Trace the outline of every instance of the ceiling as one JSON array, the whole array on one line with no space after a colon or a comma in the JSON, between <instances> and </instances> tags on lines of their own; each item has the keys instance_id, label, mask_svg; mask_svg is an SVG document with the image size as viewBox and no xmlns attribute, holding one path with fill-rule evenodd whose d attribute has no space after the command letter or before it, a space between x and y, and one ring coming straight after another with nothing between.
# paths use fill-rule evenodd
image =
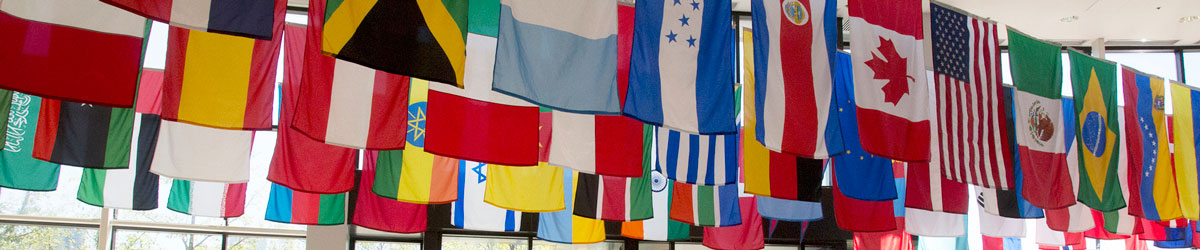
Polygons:
<instances>
[{"instance_id":1,"label":"ceiling","mask_svg":"<svg viewBox=\"0 0 1200 250\"><path fill-rule=\"evenodd\" d=\"M1035 37L1068 45L1089 45L1098 38L1105 38L1107 46L1171 46L1200 45L1200 1L1195 0L988 0L942 0L947 4L982 17L994 20L1002 24L1011 26ZM750 0L731 0L735 11L750 12ZM308 0L288 0L289 6L306 7ZM839 16L846 16L846 0L839 0ZM1000 32L1001 39L1006 38L1006 33Z\"/></svg>"}]
</instances>

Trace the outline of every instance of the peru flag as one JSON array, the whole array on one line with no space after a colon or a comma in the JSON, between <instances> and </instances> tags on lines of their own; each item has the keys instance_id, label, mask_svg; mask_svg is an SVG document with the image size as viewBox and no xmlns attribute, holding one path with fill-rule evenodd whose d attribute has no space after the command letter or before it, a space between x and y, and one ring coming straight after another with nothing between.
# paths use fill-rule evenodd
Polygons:
<instances>
[{"instance_id":1,"label":"peru flag","mask_svg":"<svg viewBox=\"0 0 1200 250\"><path fill-rule=\"evenodd\" d=\"M905 161L929 161L930 119L927 108L930 104L923 54L922 9L920 0L881 1L863 0L851 0L848 5L850 29L856 31L851 33L852 65L856 81L855 96L862 146L868 152L891 159Z\"/></svg>"},{"instance_id":2,"label":"peru flag","mask_svg":"<svg viewBox=\"0 0 1200 250\"><path fill-rule=\"evenodd\" d=\"M836 1L826 0L757 0L752 3L753 24L755 87L754 103L757 114L757 140L773 151L782 152L809 158L822 159L842 151L841 138L834 108L832 69L837 32L836 17Z\"/></svg>"}]
</instances>

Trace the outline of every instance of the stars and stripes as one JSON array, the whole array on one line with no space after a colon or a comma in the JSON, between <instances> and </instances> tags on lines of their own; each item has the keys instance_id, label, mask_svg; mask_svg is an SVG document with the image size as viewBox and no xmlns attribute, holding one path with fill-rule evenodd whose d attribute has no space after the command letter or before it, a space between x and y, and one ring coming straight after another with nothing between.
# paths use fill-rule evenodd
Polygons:
<instances>
[{"instance_id":1,"label":"stars and stripes","mask_svg":"<svg viewBox=\"0 0 1200 250\"><path fill-rule=\"evenodd\" d=\"M940 160L945 177L961 182L992 188L1007 190L1013 187L1012 161L1004 135L1008 128L1003 122L1000 62L996 24L964 14L936 3L931 3L931 31L933 42L933 57L936 84L937 116L940 138L937 142L940 146Z\"/></svg>"}]
</instances>

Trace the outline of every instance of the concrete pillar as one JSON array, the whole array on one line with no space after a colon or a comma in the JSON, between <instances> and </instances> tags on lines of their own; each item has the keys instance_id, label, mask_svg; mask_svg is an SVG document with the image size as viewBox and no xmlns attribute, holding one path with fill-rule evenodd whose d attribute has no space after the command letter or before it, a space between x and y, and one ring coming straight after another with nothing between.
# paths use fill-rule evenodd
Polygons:
<instances>
[{"instance_id":1,"label":"concrete pillar","mask_svg":"<svg viewBox=\"0 0 1200 250\"><path fill-rule=\"evenodd\" d=\"M313 250L341 250L350 249L349 242L349 224L341 224L343 225L321 226L308 226L306 234L306 249Z\"/></svg>"}]
</instances>

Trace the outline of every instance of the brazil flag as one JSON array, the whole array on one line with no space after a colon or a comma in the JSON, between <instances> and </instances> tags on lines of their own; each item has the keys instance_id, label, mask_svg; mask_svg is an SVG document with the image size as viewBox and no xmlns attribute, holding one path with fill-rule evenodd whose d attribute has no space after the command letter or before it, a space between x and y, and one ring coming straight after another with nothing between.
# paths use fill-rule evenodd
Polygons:
<instances>
[{"instance_id":1,"label":"brazil flag","mask_svg":"<svg viewBox=\"0 0 1200 250\"><path fill-rule=\"evenodd\" d=\"M1088 56L1076 51L1069 51L1076 123L1076 135L1079 164L1079 179L1078 200L1091 208L1104 212L1113 211L1126 206L1117 175L1120 139L1117 135L1120 129L1117 118L1116 79L1116 68L1115 64Z\"/></svg>"},{"instance_id":2,"label":"brazil flag","mask_svg":"<svg viewBox=\"0 0 1200 250\"><path fill-rule=\"evenodd\" d=\"M468 0L329 0L326 6L322 46L322 51L337 58L386 72L450 84L462 87L465 63L465 46L468 18Z\"/></svg>"}]
</instances>

